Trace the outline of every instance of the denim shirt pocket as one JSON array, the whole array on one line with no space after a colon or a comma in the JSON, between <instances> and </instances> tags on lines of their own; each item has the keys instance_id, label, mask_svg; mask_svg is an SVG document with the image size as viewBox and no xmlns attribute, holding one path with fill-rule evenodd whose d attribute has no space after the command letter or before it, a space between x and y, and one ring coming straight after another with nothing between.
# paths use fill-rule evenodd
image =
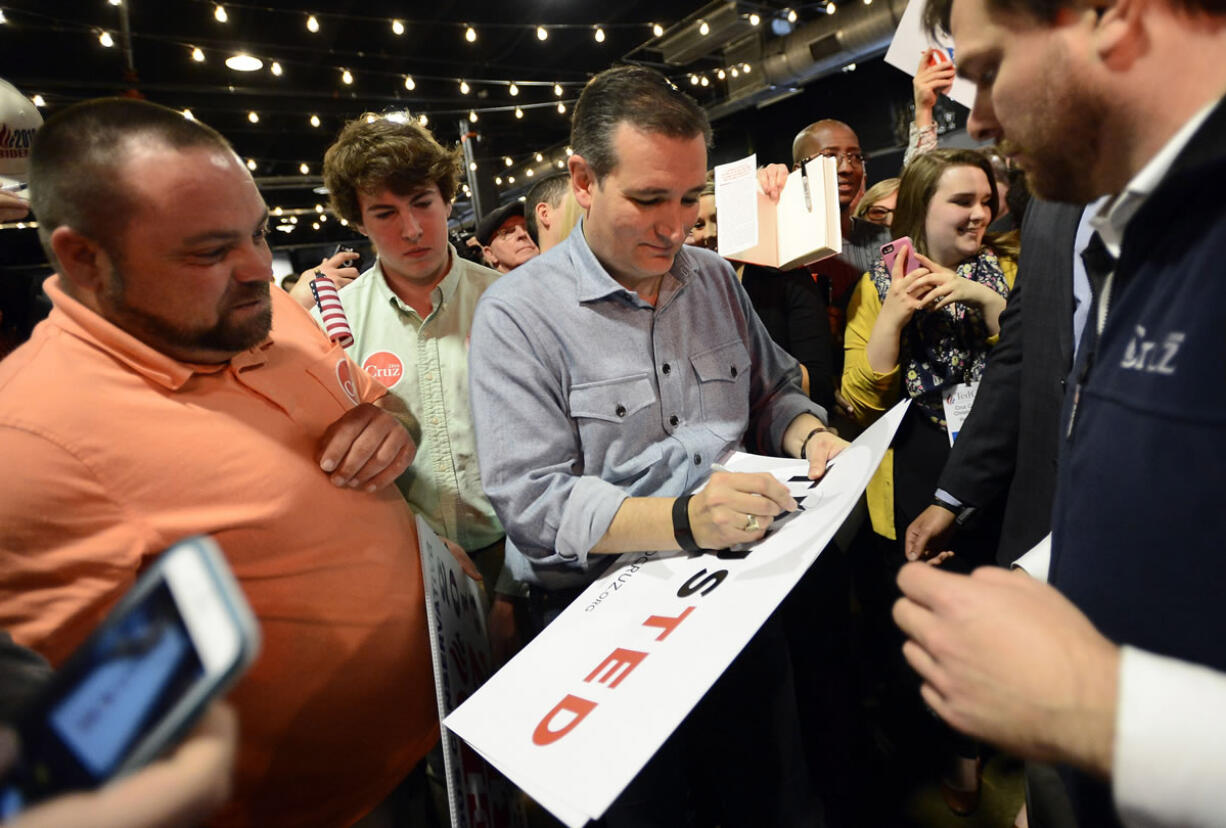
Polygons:
<instances>
[{"instance_id":1,"label":"denim shirt pocket","mask_svg":"<svg viewBox=\"0 0 1226 828\"><path fill-rule=\"evenodd\" d=\"M571 417L576 421L585 467L582 473L595 475L610 483L624 483L638 476L663 455L658 441L650 438L660 430L656 395L648 374L641 374L577 384L570 388L568 397Z\"/></svg>"},{"instance_id":2,"label":"denim shirt pocket","mask_svg":"<svg viewBox=\"0 0 1226 828\"><path fill-rule=\"evenodd\" d=\"M738 339L690 357L697 378L704 426L723 440L740 441L748 427L751 360L744 343Z\"/></svg>"}]
</instances>

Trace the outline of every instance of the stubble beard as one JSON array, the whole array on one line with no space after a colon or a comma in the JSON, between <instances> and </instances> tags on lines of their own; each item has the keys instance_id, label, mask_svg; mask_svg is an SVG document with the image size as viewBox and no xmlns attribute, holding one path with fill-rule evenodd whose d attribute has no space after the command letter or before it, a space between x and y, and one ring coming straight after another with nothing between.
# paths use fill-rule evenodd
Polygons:
<instances>
[{"instance_id":1,"label":"stubble beard","mask_svg":"<svg viewBox=\"0 0 1226 828\"><path fill-rule=\"evenodd\" d=\"M121 272L117 268L114 281L108 289L105 296L107 315L112 322L148 344L169 355L197 352L234 355L254 347L266 339L271 329L270 281L237 283L219 302L217 322L208 328L185 329L145 310L128 305L124 295L125 283ZM235 306L256 300L264 300L264 310L240 320L233 319L230 312Z\"/></svg>"}]
</instances>

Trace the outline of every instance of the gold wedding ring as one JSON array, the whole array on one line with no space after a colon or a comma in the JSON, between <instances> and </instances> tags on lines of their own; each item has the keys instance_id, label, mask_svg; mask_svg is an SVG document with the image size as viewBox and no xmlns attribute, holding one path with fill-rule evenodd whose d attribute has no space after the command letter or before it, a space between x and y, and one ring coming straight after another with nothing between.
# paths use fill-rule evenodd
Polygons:
<instances>
[{"instance_id":1,"label":"gold wedding ring","mask_svg":"<svg viewBox=\"0 0 1226 828\"><path fill-rule=\"evenodd\" d=\"M746 515L747 519L745 526L743 527L743 531L750 533L756 532L760 530L760 526L757 515Z\"/></svg>"}]
</instances>

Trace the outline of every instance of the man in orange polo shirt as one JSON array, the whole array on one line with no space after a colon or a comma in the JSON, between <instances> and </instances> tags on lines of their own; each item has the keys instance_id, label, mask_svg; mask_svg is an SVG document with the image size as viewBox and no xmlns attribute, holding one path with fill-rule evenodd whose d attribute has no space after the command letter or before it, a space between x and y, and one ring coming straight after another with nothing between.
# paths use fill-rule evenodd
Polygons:
<instances>
[{"instance_id":1,"label":"man in orange polo shirt","mask_svg":"<svg viewBox=\"0 0 1226 828\"><path fill-rule=\"evenodd\" d=\"M168 109L139 101L112 99L75 105L48 119L32 151L32 196L41 239L58 272L45 285L56 308L28 342L0 364L0 451L6 478L0 501L0 626L56 663L73 649L158 552L191 533L211 533L222 546L263 627L264 654L232 696L243 726L234 798L219 820L228 825L349 825L368 813L414 769L438 737L417 542L413 516L392 482L411 460L413 445L400 422L380 406L387 392L331 344L301 307L271 285L266 206L244 165L219 134Z\"/></svg>"}]
</instances>

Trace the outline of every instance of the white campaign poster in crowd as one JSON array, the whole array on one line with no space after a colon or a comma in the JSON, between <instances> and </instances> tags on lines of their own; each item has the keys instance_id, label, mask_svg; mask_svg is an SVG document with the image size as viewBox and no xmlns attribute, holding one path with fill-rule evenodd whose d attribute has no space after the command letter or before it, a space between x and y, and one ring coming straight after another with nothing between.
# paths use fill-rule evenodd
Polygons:
<instances>
[{"instance_id":1,"label":"white campaign poster in crowd","mask_svg":"<svg viewBox=\"0 0 1226 828\"><path fill-rule=\"evenodd\" d=\"M766 537L751 546L719 554L633 553L622 556L525 649L444 721L446 725L564 823L575 827L600 816L687 715L807 570L852 510L888 447L908 404L905 400L889 412L837 457L821 482L807 480L807 462L736 454L724 464L733 471L769 471L785 483L803 508L775 524Z\"/></svg>"},{"instance_id":2,"label":"white campaign poster in crowd","mask_svg":"<svg viewBox=\"0 0 1226 828\"><path fill-rule=\"evenodd\" d=\"M953 41L947 38L935 40L923 29L922 16L925 0L910 0L896 30L895 35L886 53L885 62L915 77L922 52L930 48L941 48L956 62L957 56ZM970 110L974 102L975 88L971 81L958 77L947 95Z\"/></svg>"},{"instance_id":3,"label":"white campaign poster in crowd","mask_svg":"<svg viewBox=\"0 0 1226 828\"><path fill-rule=\"evenodd\" d=\"M489 676L491 662L484 616L484 599L477 584L465 575L452 554L424 520L419 515L417 523L437 700L441 719L472 694ZM523 821L509 784L479 756L443 728L442 739L451 828L505 828L521 825Z\"/></svg>"}]
</instances>

